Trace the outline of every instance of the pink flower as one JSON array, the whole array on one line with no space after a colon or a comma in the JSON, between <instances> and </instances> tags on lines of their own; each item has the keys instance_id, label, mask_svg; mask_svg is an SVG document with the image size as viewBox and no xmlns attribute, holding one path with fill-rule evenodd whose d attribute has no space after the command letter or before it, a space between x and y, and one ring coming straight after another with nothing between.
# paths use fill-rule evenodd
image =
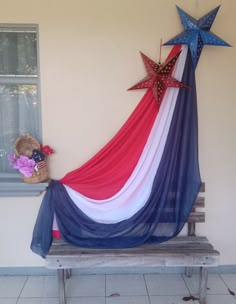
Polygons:
<instances>
[{"instance_id":1,"label":"pink flower","mask_svg":"<svg viewBox=\"0 0 236 304\"><path fill-rule=\"evenodd\" d=\"M16 157L14 153L13 153L9 155L8 158L9 161L11 166L15 169L17 169L16 166Z\"/></svg>"},{"instance_id":2,"label":"pink flower","mask_svg":"<svg viewBox=\"0 0 236 304\"><path fill-rule=\"evenodd\" d=\"M33 174L35 165L35 161L33 159L29 159L28 157L22 155L16 160L15 165L15 167L14 168L19 170L23 175L27 177L31 177Z\"/></svg>"}]
</instances>

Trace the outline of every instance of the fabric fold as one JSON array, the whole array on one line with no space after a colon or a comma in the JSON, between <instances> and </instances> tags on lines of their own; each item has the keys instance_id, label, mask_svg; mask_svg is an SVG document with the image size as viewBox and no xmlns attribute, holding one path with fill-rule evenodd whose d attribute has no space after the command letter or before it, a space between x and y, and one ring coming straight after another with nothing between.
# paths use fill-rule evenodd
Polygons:
<instances>
[{"instance_id":1,"label":"fabric fold","mask_svg":"<svg viewBox=\"0 0 236 304\"><path fill-rule=\"evenodd\" d=\"M126 248L139 245L146 242L162 242L178 234L185 223L190 212L199 190L201 182L198 164L197 113L197 105L194 68L191 61L191 57L189 51L184 66L183 76L181 81L190 87L190 89L179 90L165 142L159 164L155 170L153 181L151 181L151 190L142 207L126 218L113 223L101 223L93 219L93 214L83 212L73 201L62 183L57 181L52 181L43 200L34 230L31 248L35 253L45 256L49 248L52 237L50 230L52 229L53 214L56 215L57 223L62 236L66 242L83 247L96 248ZM46 213L47 217L43 218Z\"/></svg>"},{"instance_id":2,"label":"fabric fold","mask_svg":"<svg viewBox=\"0 0 236 304\"><path fill-rule=\"evenodd\" d=\"M126 122L115 136L96 154L92 158L79 168L69 173L59 181L85 196L99 200L108 198L114 195L122 188L132 173L139 159L147 140L156 118L159 110L159 106L157 103L151 90L148 90L140 102ZM169 58L177 54L180 50L182 46L175 46L172 49L168 57Z\"/></svg>"},{"instance_id":3,"label":"fabric fold","mask_svg":"<svg viewBox=\"0 0 236 304\"><path fill-rule=\"evenodd\" d=\"M82 195L78 192L66 186L65 187L69 196L81 211L94 220L101 223L115 223L131 217L144 206L150 194L154 178L162 156L166 141L177 99L178 93L178 89L169 89L166 94L146 144L139 160L135 168L130 177L120 191L111 198L103 200L97 200L91 199ZM183 68L186 60L187 48L184 48L173 76L182 78Z\"/></svg>"}]
</instances>

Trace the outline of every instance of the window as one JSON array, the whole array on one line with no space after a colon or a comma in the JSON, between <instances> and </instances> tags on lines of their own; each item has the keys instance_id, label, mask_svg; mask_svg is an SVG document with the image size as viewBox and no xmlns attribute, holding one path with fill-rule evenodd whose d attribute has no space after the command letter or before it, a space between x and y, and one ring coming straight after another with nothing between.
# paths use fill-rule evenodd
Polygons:
<instances>
[{"instance_id":1,"label":"window","mask_svg":"<svg viewBox=\"0 0 236 304\"><path fill-rule=\"evenodd\" d=\"M16 181L19 174L9 166L8 155L13 152L15 140L21 135L29 134L41 141L41 112L39 86L38 37L38 29L37 25L0 25L0 179L0 184L6 179L9 181L14 179Z\"/></svg>"}]
</instances>

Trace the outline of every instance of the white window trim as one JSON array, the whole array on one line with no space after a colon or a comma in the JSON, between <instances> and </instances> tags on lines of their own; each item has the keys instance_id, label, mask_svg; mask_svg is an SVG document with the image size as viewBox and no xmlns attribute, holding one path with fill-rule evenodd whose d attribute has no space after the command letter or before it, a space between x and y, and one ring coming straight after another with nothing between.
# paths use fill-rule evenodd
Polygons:
<instances>
[{"instance_id":1,"label":"white window trim","mask_svg":"<svg viewBox=\"0 0 236 304\"><path fill-rule=\"evenodd\" d=\"M37 183L33 184L29 184L24 182L21 176L18 172L14 173L8 173L0 172L0 197L11 197L34 196L38 196L41 192L45 191L48 185L48 182ZM23 80L21 75L14 76L10 75L9 76L5 75L0 77L0 83L6 83L10 79L12 83L16 82L18 83L37 84L38 90L38 97L41 101L40 85L39 52L39 29L37 24L0 24L0 32L36 32L37 38L37 52L38 72L38 76L31 75L27 81L25 76ZM41 124L38 141L42 142L42 119Z\"/></svg>"}]
</instances>

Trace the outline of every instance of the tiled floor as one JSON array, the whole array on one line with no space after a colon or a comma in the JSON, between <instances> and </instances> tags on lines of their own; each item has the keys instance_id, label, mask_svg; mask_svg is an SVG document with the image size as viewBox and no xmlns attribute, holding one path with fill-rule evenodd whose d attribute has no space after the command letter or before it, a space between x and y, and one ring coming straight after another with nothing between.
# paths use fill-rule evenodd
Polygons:
<instances>
[{"instance_id":1,"label":"tiled floor","mask_svg":"<svg viewBox=\"0 0 236 304\"><path fill-rule=\"evenodd\" d=\"M67 304L166 304L177 304L190 303L197 304L198 300L192 300L191 295L196 297L198 285L198 275L194 274L190 279L184 275L178 274L128 274L106 275L101 274L97 275L74 275L68 280L66 285L67 299ZM58 304L57 279L55 276L0 276L0 304ZM210 274L208 284L208 294L207 298L208 304L236 304L236 296L233 294L236 293L236 274Z\"/></svg>"}]
</instances>

